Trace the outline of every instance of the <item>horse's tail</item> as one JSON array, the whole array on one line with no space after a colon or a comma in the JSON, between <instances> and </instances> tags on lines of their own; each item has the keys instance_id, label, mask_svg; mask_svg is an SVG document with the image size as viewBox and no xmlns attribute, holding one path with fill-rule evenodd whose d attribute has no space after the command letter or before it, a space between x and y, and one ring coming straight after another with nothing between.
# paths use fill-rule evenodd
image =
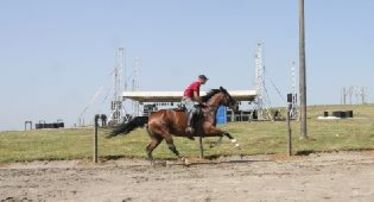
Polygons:
<instances>
[{"instance_id":1,"label":"horse's tail","mask_svg":"<svg viewBox=\"0 0 374 202\"><path fill-rule=\"evenodd\" d=\"M127 122L123 122L123 123L116 127L111 131L107 137L108 138L110 138L116 136L120 134L124 134L124 135L129 133L133 130L139 127L144 127L144 126L148 121L148 117L146 116L139 116L132 119Z\"/></svg>"}]
</instances>

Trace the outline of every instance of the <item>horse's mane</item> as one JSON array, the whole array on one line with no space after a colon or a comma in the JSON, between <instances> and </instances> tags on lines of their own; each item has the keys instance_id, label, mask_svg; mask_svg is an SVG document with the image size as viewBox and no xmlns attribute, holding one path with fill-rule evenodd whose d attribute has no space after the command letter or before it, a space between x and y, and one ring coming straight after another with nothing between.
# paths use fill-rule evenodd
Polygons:
<instances>
[{"instance_id":1,"label":"horse's mane","mask_svg":"<svg viewBox=\"0 0 374 202\"><path fill-rule=\"evenodd\" d=\"M206 102L216 94L220 92L224 92L220 89L211 89L207 94L201 97L202 101L205 102Z\"/></svg>"}]
</instances>

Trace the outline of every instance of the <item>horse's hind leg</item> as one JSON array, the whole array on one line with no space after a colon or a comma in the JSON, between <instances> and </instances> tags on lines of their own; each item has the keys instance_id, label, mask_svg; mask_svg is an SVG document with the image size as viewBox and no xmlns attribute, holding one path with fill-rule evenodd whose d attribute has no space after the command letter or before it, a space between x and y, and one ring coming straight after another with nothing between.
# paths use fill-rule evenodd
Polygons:
<instances>
[{"instance_id":1,"label":"horse's hind leg","mask_svg":"<svg viewBox=\"0 0 374 202\"><path fill-rule=\"evenodd\" d=\"M153 158L152 153L155 148L160 144L163 139L162 137L156 134L153 134L147 127L147 131L151 139L151 142L147 145L146 150L147 156L149 160L150 160L152 164L153 162Z\"/></svg>"},{"instance_id":2,"label":"horse's hind leg","mask_svg":"<svg viewBox=\"0 0 374 202\"><path fill-rule=\"evenodd\" d=\"M163 138L159 138L153 137L150 143L147 145L146 150L147 156L150 161L153 162L153 158L152 153L155 148L161 143L162 139Z\"/></svg>"},{"instance_id":3,"label":"horse's hind leg","mask_svg":"<svg viewBox=\"0 0 374 202\"><path fill-rule=\"evenodd\" d=\"M165 140L167 143L169 148L178 158L179 159L183 161L185 165L189 165L190 164L188 160L188 159L183 156L181 156L178 150L177 150L175 145L174 145L172 137L170 135L166 137L165 136Z\"/></svg>"},{"instance_id":4,"label":"horse's hind leg","mask_svg":"<svg viewBox=\"0 0 374 202\"><path fill-rule=\"evenodd\" d=\"M177 150L175 145L174 144L173 139L169 134L166 138L165 136L165 140L167 144L169 149L179 158L180 158L180 154L178 150Z\"/></svg>"}]
</instances>

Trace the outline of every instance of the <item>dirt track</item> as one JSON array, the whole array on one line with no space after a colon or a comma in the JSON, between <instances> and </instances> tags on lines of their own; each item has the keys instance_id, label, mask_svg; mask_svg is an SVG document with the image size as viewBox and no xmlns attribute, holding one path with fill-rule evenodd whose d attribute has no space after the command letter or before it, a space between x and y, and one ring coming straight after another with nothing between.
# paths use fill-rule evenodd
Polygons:
<instances>
[{"instance_id":1,"label":"dirt track","mask_svg":"<svg viewBox=\"0 0 374 202\"><path fill-rule=\"evenodd\" d=\"M86 161L62 161L19 163L0 166L0 201L142 201L325 201L374 201L374 152L348 152L315 154L291 159L274 156L252 156L243 158L237 157L223 158L210 161L199 162L187 167L175 164L179 162L172 161L152 167L146 161L125 159L112 160L96 165Z\"/></svg>"}]
</instances>

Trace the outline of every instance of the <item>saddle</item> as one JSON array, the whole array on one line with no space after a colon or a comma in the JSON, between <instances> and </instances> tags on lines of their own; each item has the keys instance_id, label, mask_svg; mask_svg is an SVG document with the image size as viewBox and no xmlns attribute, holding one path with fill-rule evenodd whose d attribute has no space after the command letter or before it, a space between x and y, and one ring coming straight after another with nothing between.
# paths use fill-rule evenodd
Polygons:
<instances>
[{"instance_id":1,"label":"saddle","mask_svg":"<svg viewBox=\"0 0 374 202\"><path fill-rule=\"evenodd\" d=\"M186 112L186 114L188 114L187 109L184 105L180 104L182 105L178 105L177 108L173 108L172 110L178 112ZM197 115L198 113L199 115L202 114L202 110L203 106L201 104L197 104L196 106L195 104L196 111L195 109Z\"/></svg>"},{"instance_id":2,"label":"saddle","mask_svg":"<svg viewBox=\"0 0 374 202\"><path fill-rule=\"evenodd\" d=\"M187 111L186 107L183 105L178 105L177 108L173 108L172 110L178 112L183 112Z\"/></svg>"}]
</instances>

